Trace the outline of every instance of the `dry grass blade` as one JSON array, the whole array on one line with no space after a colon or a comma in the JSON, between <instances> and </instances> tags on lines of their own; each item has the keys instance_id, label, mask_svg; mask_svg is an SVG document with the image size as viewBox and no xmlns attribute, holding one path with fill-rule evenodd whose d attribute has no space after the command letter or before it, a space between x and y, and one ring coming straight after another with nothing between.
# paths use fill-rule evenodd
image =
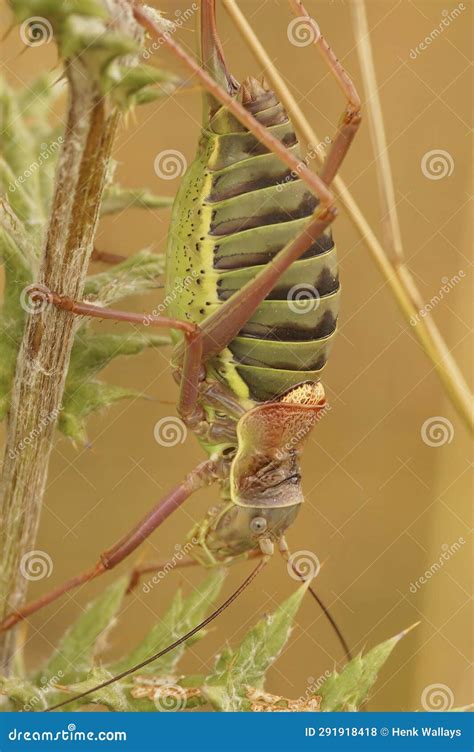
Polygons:
<instances>
[{"instance_id":1,"label":"dry grass blade","mask_svg":"<svg viewBox=\"0 0 474 752\"><path fill-rule=\"evenodd\" d=\"M418 313L424 305L406 265L399 260L390 258L376 236L357 203L340 175L333 180L333 188L345 210L359 232L379 270L386 281L400 308L407 323L414 317L419 318ZM426 316L413 329L417 338L434 367L449 398L469 429L473 431L472 396L462 375L433 320ZM303 147L306 152L309 144L319 144L320 140L286 85L283 79L237 4L236 0L223 0L223 4L244 39L264 71L267 78L285 106L293 122ZM316 149L316 155L322 163L323 153ZM401 249L401 245L396 244L392 247Z\"/></svg>"},{"instance_id":2,"label":"dry grass blade","mask_svg":"<svg viewBox=\"0 0 474 752\"><path fill-rule=\"evenodd\" d=\"M367 19L365 0L355 0L352 8L357 46L364 89L366 96L366 109L369 120L375 155L385 245L389 261L417 311L424 309L424 302L411 273L406 264L396 203L394 187L386 136ZM472 396L460 370L429 312L422 319L418 318L415 330L447 393L468 425L472 428Z\"/></svg>"}]
</instances>

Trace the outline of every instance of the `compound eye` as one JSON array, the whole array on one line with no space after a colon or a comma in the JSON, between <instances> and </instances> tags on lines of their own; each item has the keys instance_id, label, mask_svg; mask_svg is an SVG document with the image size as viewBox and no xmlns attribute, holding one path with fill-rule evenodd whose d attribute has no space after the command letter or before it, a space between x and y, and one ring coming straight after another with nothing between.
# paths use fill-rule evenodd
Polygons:
<instances>
[{"instance_id":1,"label":"compound eye","mask_svg":"<svg viewBox=\"0 0 474 752\"><path fill-rule=\"evenodd\" d=\"M250 528L252 532L257 534L262 533L266 530L267 526L267 521L265 517L258 516L253 518L250 522Z\"/></svg>"}]
</instances>

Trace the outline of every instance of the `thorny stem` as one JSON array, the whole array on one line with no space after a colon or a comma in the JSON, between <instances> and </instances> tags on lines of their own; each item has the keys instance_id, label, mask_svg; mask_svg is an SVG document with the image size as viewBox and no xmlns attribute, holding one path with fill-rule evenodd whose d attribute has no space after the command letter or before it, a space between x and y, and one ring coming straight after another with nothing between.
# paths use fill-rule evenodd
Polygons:
<instances>
[{"instance_id":1,"label":"thorny stem","mask_svg":"<svg viewBox=\"0 0 474 752\"><path fill-rule=\"evenodd\" d=\"M395 257L390 258L376 236L343 179L336 175L332 184L334 191L365 243L375 263L388 285L407 321L415 319L417 323L412 329L427 356L432 363L449 398L468 428L473 431L473 417L470 391L462 374L429 312L422 319L418 314L424 306L423 300L403 259ZM235 0L223 0L223 4L264 71L267 78L288 112L306 152L311 145L319 144L320 140L299 106L248 22L240 10ZM321 164L324 160L324 154L316 148L316 155ZM368 38L368 31L358 34L359 39ZM365 68L366 63L365 58L361 69ZM370 105L371 97L366 103Z\"/></svg>"},{"instance_id":2,"label":"thorny stem","mask_svg":"<svg viewBox=\"0 0 474 752\"><path fill-rule=\"evenodd\" d=\"M0 576L0 619L17 608L23 599L27 584L24 574L27 565L25 557L34 547L45 487L54 426L59 413L75 330L73 316L53 306L47 306L45 310L29 315L18 357L8 421L5 453L0 490L0 548L3 560ZM66 70L70 88L69 110L64 142L58 165L54 198L40 267L39 282L47 288L73 298L81 298L98 221L98 213L112 145L119 118L118 111L107 104L100 94L97 84L79 68L80 63L70 63ZM13 632L0 635L0 673L7 674L14 649ZM36 437L26 445L20 444L29 436Z\"/></svg>"}]
</instances>

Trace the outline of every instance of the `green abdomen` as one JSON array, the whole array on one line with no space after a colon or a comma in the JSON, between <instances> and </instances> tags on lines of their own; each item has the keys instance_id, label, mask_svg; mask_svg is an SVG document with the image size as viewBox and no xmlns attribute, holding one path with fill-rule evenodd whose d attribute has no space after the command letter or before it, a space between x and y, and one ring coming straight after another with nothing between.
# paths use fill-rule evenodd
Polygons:
<instances>
[{"instance_id":1,"label":"green abdomen","mask_svg":"<svg viewBox=\"0 0 474 752\"><path fill-rule=\"evenodd\" d=\"M174 205L167 255L166 299L169 303L165 314L200 323L257 274L302 228L316 206L316 200L301 180L222 108L214 116L202 135L197 156L184 177ZM338 309L339 288L335 245L328 231L286 273L227 349L209 364L213 372L241 398L262 401L273 399L289 388L307 380L317 381L324 366L335 334ZM298 156L298 144L291 124L272 92L266 91L257 98L244 103L263 124Z\"/></svg>"}]
</instances>

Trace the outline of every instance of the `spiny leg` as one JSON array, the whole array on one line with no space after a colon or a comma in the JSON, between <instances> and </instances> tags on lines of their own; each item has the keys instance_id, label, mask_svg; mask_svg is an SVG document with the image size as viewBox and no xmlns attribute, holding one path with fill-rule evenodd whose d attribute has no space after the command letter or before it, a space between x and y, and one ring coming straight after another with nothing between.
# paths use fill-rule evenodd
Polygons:
<instances>
[{"instance_id":1,"label":"spiny leg","mask_svg":"<svg viewBox=\"0 0 474 752\"><path fill-rule=\"evenodd\" d=\"M355 136L361 121L361 105L360 98L353 82L327 42L314 20L308 13L303 4L302 0L289 0L289 4L297 17L304 18L306 23L310 26L314 35L314 43L347 99L347 104L342 117L342 121L320 174L321 178L327 185L331 184L341 165L348 151Z\"/></svg>"},{"instance_id":2,"label":"spiny leg","mask_svg":"<svg viewBox=\"0 0 474 752\"><path fill-rule=\"evenodd\" d=\"M161 525L164 520L185 502L192 494L205 485L209 485L216 480L216 465L211 459L201 463L188 474L183 482L177 486L155 505L142 519L130 533L126 535L110 548L101 554L99 560L94 567L68 580L57 588L8 615L0 625L0 631L6 631L22 620L58 599L64 594L71 591L103 574L116 566L129 555L155 530Z\"/></svg>"}]
</instances>

